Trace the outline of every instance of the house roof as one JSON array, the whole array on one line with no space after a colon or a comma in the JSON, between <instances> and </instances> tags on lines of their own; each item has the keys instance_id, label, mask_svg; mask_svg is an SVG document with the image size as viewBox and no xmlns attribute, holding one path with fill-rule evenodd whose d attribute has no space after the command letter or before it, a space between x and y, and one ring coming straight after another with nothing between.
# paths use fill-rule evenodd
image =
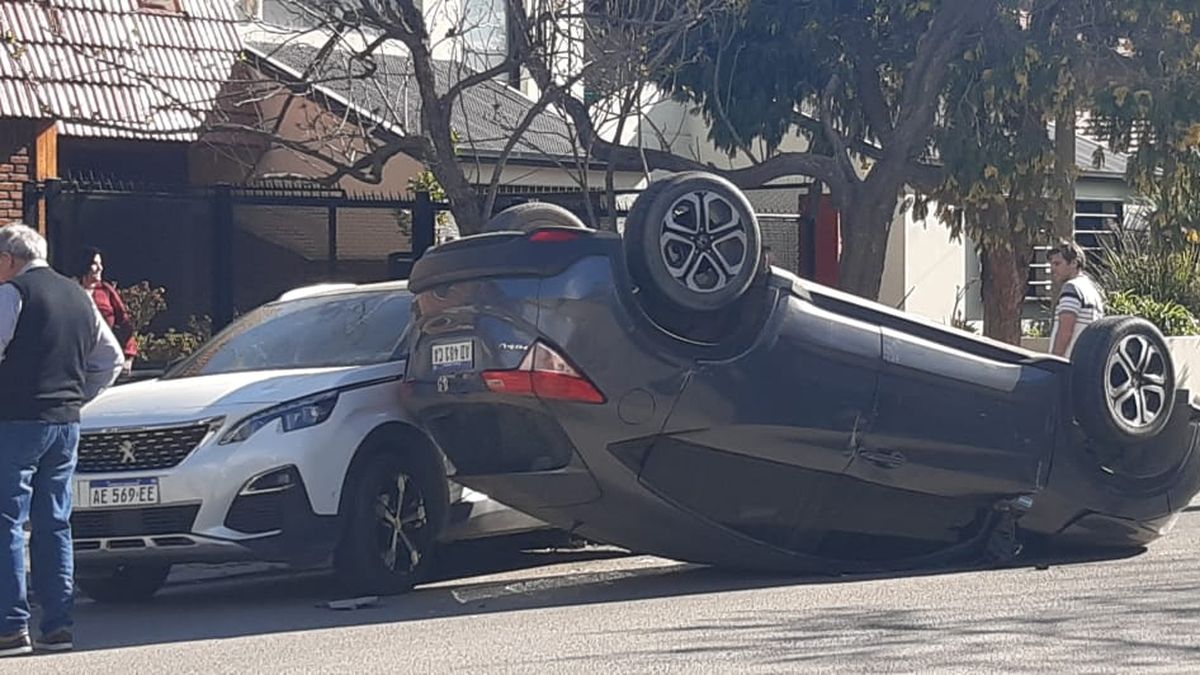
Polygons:
<instances>
[{"instance_id":1,"label":"house roof","mask_svg":"<svg viewBox=\"0 0 1200 675\"><path fill-rule=\"evenodd\" d=\"M353 58L353 52L336 49L303 80L313 84L313 90L340 102L399 135L420 134L420 112L422 101L410 58L394 52L378 52L373 55L376 69L366 77L363 63ZM452 127L460 135L459 150L467 156L496 155L502 152L513 131L535 106L533 101L499 81L489 80L464 90L452 112ZM559 159L576 155L570 125L560 116L550 111L542 111L535 114L529 127L514 147L512 157ZM269 42L246 38L247 52L298 81L316 61L320 49L316 45L296 40ZM463 64L438 60L435 64L438 90L442 92L471 72Z\"/></svg>"},{"instance_id":2,"label":"house roof","mask_svg":"<svg viewBox=\"0 0 1200 675\"><path fill-rule=\"evenodd\" d=\"M1129 157L1125 154L1108 150L1101 143L1081 134L1076 137L1076 162L1082 176L1102 178L1125 178ZM1096 161L1097 157L1102 160L1098 167Z\"/></svg>"},{"instance_id":3,"label":"house roof","mask_svg":"<svg viewBox=\"0 0 1200 675\"><path fill-rule=\"evenodd\" d=\"M4 38L0 54L0 117L59 119L59 131L67 136L191 140L229 77L242 49L232 3L209 0L178 0L181 13L140 9L138 0L0 0L0 29Z\"/></svg>"}]
</instances>

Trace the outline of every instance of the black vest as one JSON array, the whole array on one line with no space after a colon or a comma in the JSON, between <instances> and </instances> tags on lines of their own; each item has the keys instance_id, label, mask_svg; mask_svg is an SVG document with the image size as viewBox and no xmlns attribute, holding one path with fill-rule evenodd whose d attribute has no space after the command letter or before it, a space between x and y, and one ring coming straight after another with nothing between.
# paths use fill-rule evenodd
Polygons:
<instances>
[{"instance_id":1,"label":"black vest","mask_svg":"<svg viewBox=\"0 0 1200 675\"><path fill-rule=\"evenodd\" d=\"M87 360L98 340L94 305L84 289L75 281L59 274L48 267L39 267L28 271L9 282L21 294L22 306L14 334L0 362L0 420L13 421L77 422L82 404Z\"/></svg>"}]
</instances>

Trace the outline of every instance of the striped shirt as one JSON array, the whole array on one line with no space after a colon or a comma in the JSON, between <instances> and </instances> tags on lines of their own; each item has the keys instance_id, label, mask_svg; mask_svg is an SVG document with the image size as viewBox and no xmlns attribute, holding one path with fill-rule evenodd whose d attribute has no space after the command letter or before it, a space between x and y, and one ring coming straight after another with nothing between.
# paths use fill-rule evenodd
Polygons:
<instances>
[{"instance_id":1,"label":"striped shirt","mask_svg":"<svg viewBox=\"0 0 1200 675\"><path fill-rule=\"evenodd\" d=\"M1077 339L1086 327L1105 315L1105 305L1103 296L1098 287L1091 278L1083 274L1066 281L1063 285L1054 314L1054 321L1050 344L1054 346L1059 330L1059 317L1063 312L1074 314L1076 318L1072 336L1065 355L1069 359Z\"/></svg>"}]
</instances>

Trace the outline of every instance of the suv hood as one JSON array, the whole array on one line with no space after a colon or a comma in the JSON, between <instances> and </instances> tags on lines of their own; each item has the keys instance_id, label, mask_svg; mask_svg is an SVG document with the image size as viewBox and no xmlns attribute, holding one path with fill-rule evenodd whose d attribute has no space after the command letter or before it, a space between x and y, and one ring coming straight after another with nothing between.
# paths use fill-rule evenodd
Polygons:
<instances>
[{"instance_id":1,"label":"suv hood","mask_svg":"<svg viewBox=\"0 0 1200 675\"><path fill-rule=\"evenodd\" d=\"M137 424L153 424L195 419L200 416L236 413L248 408L259 409L319 392L376 380L402 376L406 365L402 361L372 366L241 372L174 379L159 379L116 386L106 391L85 406L81 414L83 428L91 428Z\"/></svg>"}]
</instances>

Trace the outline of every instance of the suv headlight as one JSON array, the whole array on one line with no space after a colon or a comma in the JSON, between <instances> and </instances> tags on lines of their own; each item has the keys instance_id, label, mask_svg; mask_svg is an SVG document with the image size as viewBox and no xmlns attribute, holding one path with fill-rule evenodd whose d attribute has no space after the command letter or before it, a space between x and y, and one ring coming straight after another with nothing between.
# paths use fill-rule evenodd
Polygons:
<instances>
[{"instance_id":1,"label":"suv headlight","mask_svg":"<svg viewBox=\"0 0 1200 675\"><path fill-rule=\"evenodd\" d=\"M219 444L223 445L241 442L247 439L260 429L278 420L284 433L314 426L323 422L330 416L338 400L338 392L334 391L320 394L284 403L252 415L240 421L220 438Z\"/></svg>"}]
</instances>

